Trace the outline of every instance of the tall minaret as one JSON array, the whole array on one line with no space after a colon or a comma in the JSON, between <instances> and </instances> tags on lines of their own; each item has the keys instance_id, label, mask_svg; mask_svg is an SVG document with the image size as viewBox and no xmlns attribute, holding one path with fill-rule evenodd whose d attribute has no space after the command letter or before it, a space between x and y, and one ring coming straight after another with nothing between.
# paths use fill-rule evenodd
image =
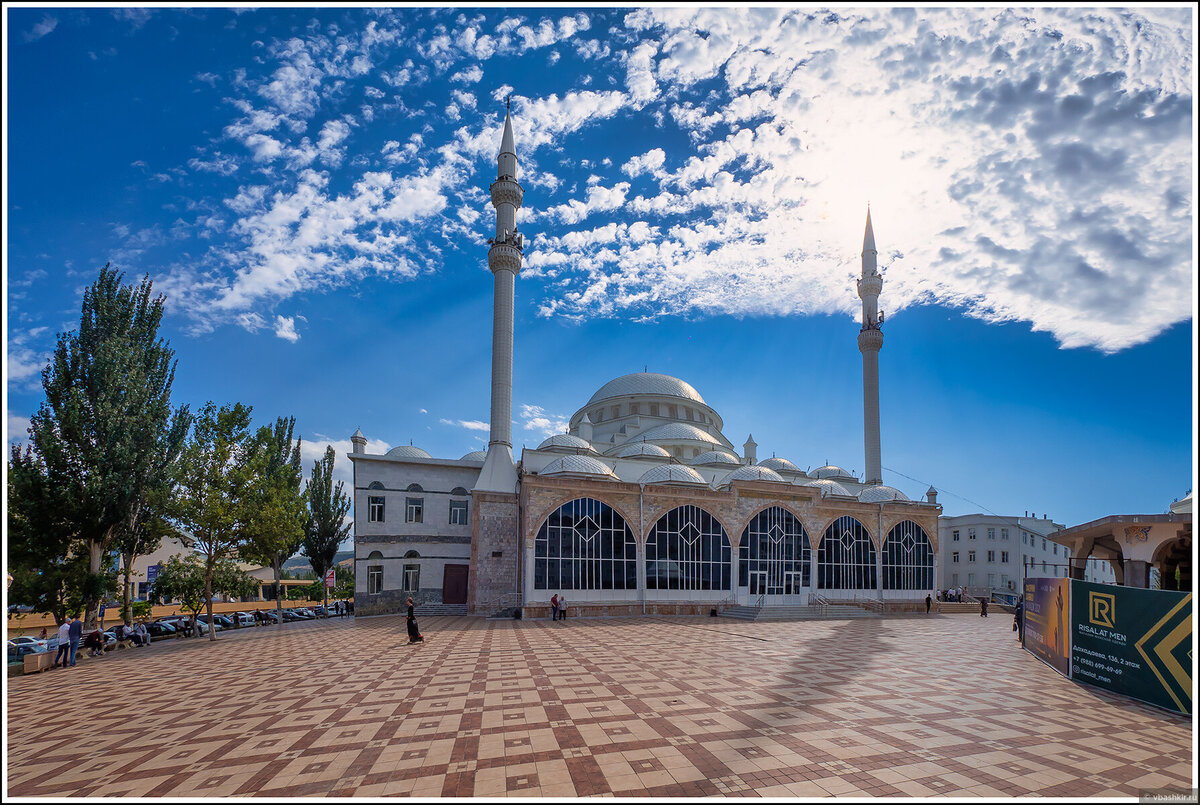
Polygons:
<instances>
[{"instance_id":1,"label":"tall minaret","mask_svg":"<svg viewBox=\"0 0 1200 805\"><path fill-rule=\"evenodd\" d=\"M880 447L878 354L882 346L883 336L880 327L884 317L878 310L878 298L882 288L882 279L877 270L877 256L870 215L868 207L862 254L862 275L858 282L858 294L862 300L862 325L858 338L858 345L863 357L864 434L866 473L865 484L882 484Z\"/></svg>"},{"instance_id":2,"label":"tall minaret","mask_svg":"<svg viewBox=\"0 0 1200 805\"><path fill-rule=\"evenodd\" d=\"M510 113L507 109L498 162L498 177L490 186L492 202L496 210L496 234L489 241L488 264L494 276L492 377L491 393L490 434L487 455L475 488L481 491L515 493L519 484L511 447L513 330L515 277L522 267L523 236L517 232L515 214L523 199L523 188L517 183L518 167Z\"/></svg>"}]
</instances>

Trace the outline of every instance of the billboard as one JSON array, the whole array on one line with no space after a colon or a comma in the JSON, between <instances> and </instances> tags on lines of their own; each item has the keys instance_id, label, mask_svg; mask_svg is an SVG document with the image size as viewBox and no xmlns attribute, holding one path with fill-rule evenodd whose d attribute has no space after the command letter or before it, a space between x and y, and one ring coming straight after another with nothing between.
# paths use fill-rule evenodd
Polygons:
<instances>
[{"instance_id":1,"label":"billboard","mask_svg":"<svg viewBox=\"0 0 1200 805\"><path fill-rule=\"evenodd\" d=\"M1193 635L1191 593L1164 591L1074 581L1072 587L1072 666L1074 679L1181 713L1190 714L1192 706L1191 656Z\"/></svg>"},{"instance_id":2,"label":"billboard","mask_svg":"<svg viewBox=\"0 0 1200 805\"><path fill-rule=\"evenodd\" d=\"M1025 580L1024 593L1024 647L1064 676L1070 677L1070 630L1068 624L1070 613L1070 580L1061 578L1030 578Z\"/></svg>"}]
</instances>

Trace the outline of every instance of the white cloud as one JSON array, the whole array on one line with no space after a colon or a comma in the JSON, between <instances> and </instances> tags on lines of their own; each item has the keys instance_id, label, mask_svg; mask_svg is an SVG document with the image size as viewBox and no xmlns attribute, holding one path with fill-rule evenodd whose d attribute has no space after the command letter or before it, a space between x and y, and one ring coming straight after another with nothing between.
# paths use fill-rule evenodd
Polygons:
<instances>
[{"instance_id":1,"label":"white cloud","mask_svg":"<svg viewBox=\"0 0 1200 805\"><path fill-rule=\"evenodd\" d=\"M40 385L40 373L50 361L51 351L47 349L39 349L31 343L36 341L48 329L43 326L29 330L22 330L15 328L9 328L7 358L5 365L5 373L9 383L15 383L23 387L32 387Z\"/></svg>"},{"instance_id":2,"label":"white cloud","mask_svg":"<svg viewBox=\"0 0 1200 805\"><path fill-rule=\"evenodd\" d=\"M7 439L7 444L20 443L24 443L29 439L28 430L30 423L30 419L26 417L15 414L10 410L6 409Z\"/></svg>"},{"instance_id":3,"label":"white cloud","mask_svg":"<svg viewBox=\"0 0 1200 805\"><path fill-rule=\"evenodd\" d=\"M288 341L294 343L301 338L295 329L295 317L285 317L277 314L276 318L274 331L276 336Z\"/></svg>"},{"instance_id":4,"label":"white cloud","mask_svg":"<svg viewBox=\"0 0 1200 805\"><path fill-rule=\"evenodd\" d=\"M483 77L483 70L477 65L472 65L469 67L456 73L451 77L451 81L467 83L478 83Z\"/></svg>"},{"instance_id":5,"label":"white cloud","mask_svg":"<svg viewBox=\"0 0 1200 805\"><path fill-rule=\"evenodd\" d=\"M569 419L565 415L549 414L540 406L520 404L520 415L523 429L531 431L542 437L546 437L566 432L569 426Z\"/></svg>"},{"instance_id":6,"label":"white cloud","mask_svg":"<svg viewBox=\"0 0 1200 805\"><path fill-rule=\"evenodd\" d=\"M468 430L485 432L490 431L490 425L486 422L475 420L452 420L441 418L439 422L446 425L463 428Z\"/></svg>"},{"instance_id":7,"label":"white cloud","mask_svg":"<svg viewBox=\"0 0 1200 805\"><path fill-rule=\"evenodd\" d=\"M34 25L32 29L24 34L25 41L30 42L38 40L52 32L58 26L58 19L47 14L41 21Z\"/></svg>"}]
</instances>

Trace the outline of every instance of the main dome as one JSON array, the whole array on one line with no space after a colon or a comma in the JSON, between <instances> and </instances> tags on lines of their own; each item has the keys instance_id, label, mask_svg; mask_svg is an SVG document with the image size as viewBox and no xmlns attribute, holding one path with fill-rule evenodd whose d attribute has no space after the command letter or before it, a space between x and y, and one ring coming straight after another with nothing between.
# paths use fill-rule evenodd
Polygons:
<instances>
[{"instance_id":1,"label":"main dome","mask_svg":"<svg viewBox=\"0 0 1200 805\"><path fill-rule=\"evenodd\" d=\"M680 379L663 374L643 372L622 376L608 382L592 395L587 405L610 398L631 395L671 396L685 399L707 405L699 393L688 383Z\"/></svg>"}]
</instances>

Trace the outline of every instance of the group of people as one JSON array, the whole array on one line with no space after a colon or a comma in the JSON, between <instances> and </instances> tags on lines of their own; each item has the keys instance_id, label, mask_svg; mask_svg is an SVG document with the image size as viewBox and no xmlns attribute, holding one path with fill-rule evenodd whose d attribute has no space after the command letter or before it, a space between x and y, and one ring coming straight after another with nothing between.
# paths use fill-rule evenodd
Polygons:
<instances>
[{"instance_id":1,"label":"group of people","mask_svg":"<svg viewBox=\"0 0 1200 805\"><path fill-rule=\"evenodd\" d=\"M964 590L960 585L959 587L938 591L938 601L949 602L963 602L964 598Z\"/></svg>"},{"instance_id":2,"label":"group of people","mask_svg":"<svg viewBox=\"0 0 1200 805\"><path fill-rule=\"evenodd\" d=\"M567 613L567 601L565 595L557 592L551 599L550 604L551 608L552 620L565 620Z\"/></svg>"}]
</instances>

